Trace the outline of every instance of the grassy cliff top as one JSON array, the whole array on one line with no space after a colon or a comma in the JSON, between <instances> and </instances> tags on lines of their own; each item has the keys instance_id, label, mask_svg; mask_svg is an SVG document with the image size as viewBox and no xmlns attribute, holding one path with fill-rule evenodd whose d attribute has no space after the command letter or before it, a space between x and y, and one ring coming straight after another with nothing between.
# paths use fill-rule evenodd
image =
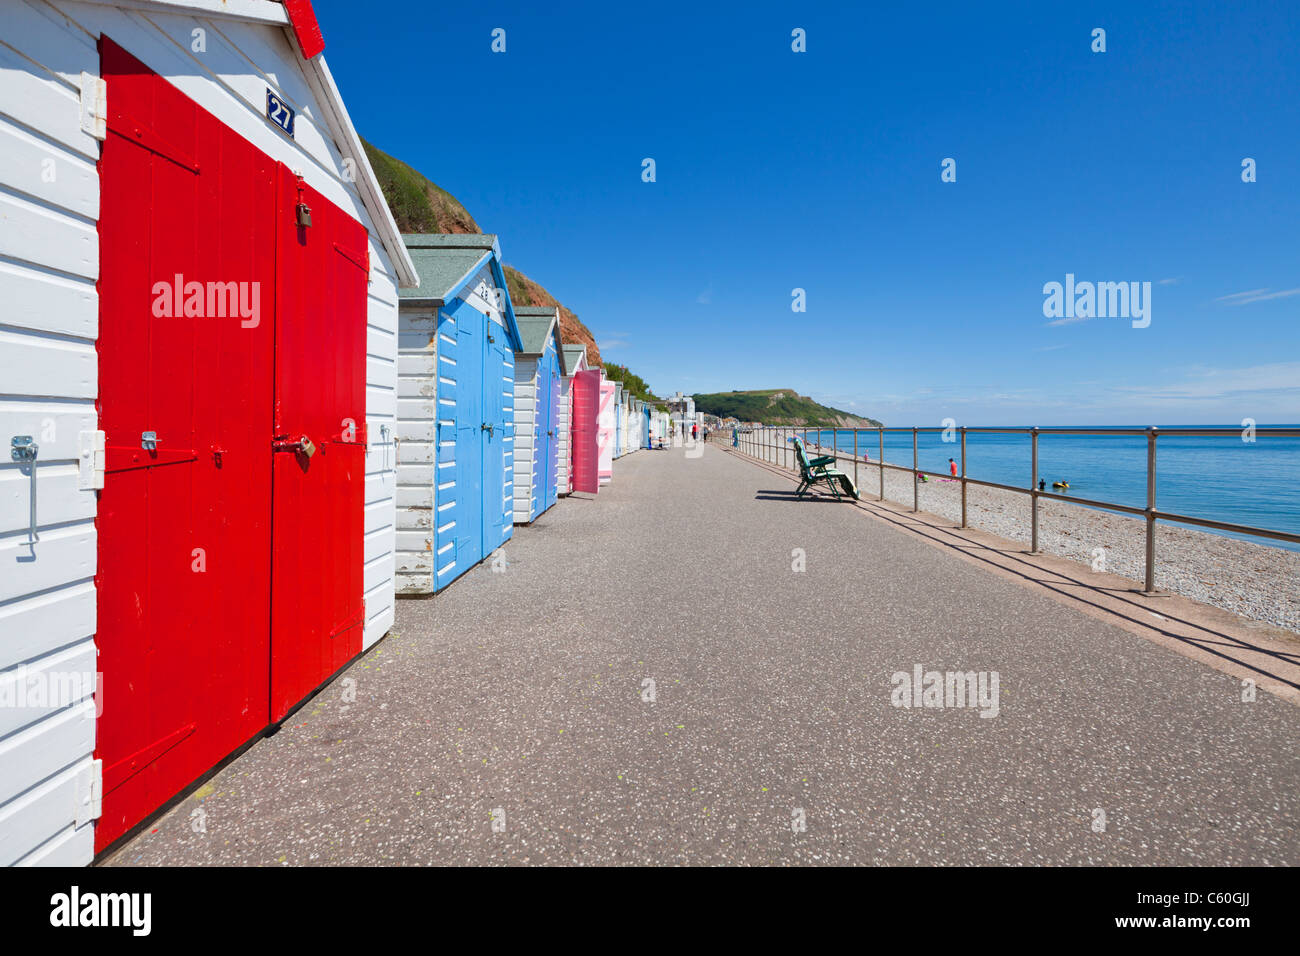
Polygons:
<instances>
[{"instance_id":1,"label":"grassy cliff top","mask_svg":"<svg viewBox=\"0 0 1300 956\"><path fill-rule=\"evenodd\" d=\"M873 419L856 415L823 405L790 389L769 389L697 394L693 395L697 412L769 425L819 427L878 427L881 423Z\"/></svg>"}]
</instances>

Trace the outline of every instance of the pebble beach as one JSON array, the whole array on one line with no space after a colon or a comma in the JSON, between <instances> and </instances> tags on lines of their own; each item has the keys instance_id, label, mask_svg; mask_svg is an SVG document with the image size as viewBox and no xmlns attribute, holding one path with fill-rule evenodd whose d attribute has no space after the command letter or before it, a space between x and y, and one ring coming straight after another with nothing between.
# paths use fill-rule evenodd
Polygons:
<instances>
[{"instance_id":1,"label":"pebble beach","mask_svg":"<svg viewBox=\"0 0 1300 956\"><path fill-rule=\"evenodd\" d=\"M1245 617L1300 633L1300 553L1193 529L1158 523L1156 533L1157 587ZM1039 546L1042 551L1093 566L1096 548L1104 549L1104 571L1131 579L1139 586L1144 577L1145 527L1142 519L1061 502L1042 499L1039 510ZM967 492L968 525L1026 545L1031 541L1029 496L971 484ZM920 486L920 510L960 523L961 514L960 482L932 478ZM911 473L885 470L885 499L911 506L913 497ZM865 460L858 465L858 487L865 501L879 497L879 470ZM853 457L838 453L840 471L853 472Z\"/></svg>"}]
</instances>

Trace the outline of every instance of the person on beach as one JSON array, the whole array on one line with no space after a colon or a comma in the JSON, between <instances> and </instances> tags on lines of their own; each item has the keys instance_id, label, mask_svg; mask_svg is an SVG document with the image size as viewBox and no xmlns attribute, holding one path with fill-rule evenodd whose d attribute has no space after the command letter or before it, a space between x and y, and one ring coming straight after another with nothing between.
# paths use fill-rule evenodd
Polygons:
<instances>
[{"instance_id":1,"label":"person on beach","mask_svg":"<svg viewBox=\"0 0 1300 956\"><path fill-rule=\"evenodd\" d=\"M958 477L958 467L956 463L952 457L949 460L950 469L950 473L954 478Z\"/></svg>"}]
</instances>

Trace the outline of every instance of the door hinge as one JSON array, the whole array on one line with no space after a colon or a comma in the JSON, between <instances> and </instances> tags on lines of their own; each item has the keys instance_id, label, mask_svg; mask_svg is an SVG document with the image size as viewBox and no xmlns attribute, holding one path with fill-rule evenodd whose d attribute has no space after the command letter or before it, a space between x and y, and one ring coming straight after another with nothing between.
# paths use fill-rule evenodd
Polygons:
<instances>
[{"instance_id":1,"label":"door hinge","mask_svg":"<svg viewBox=\"0 0 1300 956\"><path fill-rule=\"evenodd\" d=\"M105 431L79 431L79 482L78 486L80 490L95 490L104 488L106 459L105 448Z\"/></svg>"},{"instance_id":2,"label":"door hinge","mask_svg":"<svg viewBox=\"0 0 1300 956\"><path fill-rule=\"evenodd\" d=\"M81 127L83 131L101 141L106 138L107 98L107 84L105 79L83 71L81 75L80 100Z\"/></svg>"},{"instance_id":3,"label":"door hinge","mask_svg":"<svg viewBox=\"0 0 1300 956\"><path fill-rule=\"evenodd\" d=\"M101 759L94 759L88 767L78 774L75 819L76 826L80 827L102 817L102 796L103 792L102 771L103 765Z\"/></svg>"}]
</instances>

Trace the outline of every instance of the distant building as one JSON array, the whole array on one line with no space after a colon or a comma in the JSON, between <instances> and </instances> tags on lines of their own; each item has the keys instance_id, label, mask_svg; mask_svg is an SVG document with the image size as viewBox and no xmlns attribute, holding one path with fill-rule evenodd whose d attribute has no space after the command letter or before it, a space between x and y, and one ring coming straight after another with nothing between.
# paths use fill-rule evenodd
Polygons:
<instances>
[{"instance_id":1,"label":"distant building","mask_svg":"<svg viewBox=\"0 0 1300 956\"><path fill-rule=\"evenodd\" d=\"M693 397L684 395L679 391L665 401L670 413L675 418L680 415L690 419L695 418L696 411Z\"/></svg>"}]
</instances>

